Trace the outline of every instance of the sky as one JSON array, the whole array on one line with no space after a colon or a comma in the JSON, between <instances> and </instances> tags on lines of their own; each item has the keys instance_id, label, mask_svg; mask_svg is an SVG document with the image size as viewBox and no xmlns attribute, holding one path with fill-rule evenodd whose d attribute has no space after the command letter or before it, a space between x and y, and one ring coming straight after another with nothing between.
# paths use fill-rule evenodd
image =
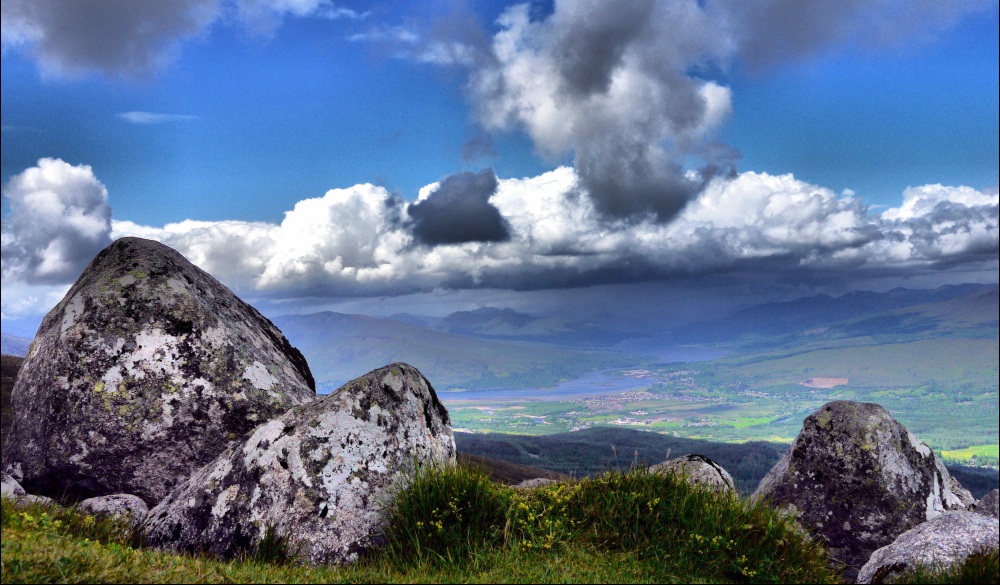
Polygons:
<instances>
[{"instance_id":1,"label":"sky","mask_svg":"<svg viewBox=\"0 0 1000 585\"><path fill-rule=\"evenodd\" d=\"M100 249L123 235L157 239L178 250L270 315L327 308L368 314L441 313L484 306L506 306L529 312L607 311L607 305L627 299L633 319L652 309L670 318L762 300L861 289L998 281L999 6L995 0L853 0L835 3L764 0L390 3L317 0L2 0L2 330L28 336Z\"/></svg>"}]
</instances>

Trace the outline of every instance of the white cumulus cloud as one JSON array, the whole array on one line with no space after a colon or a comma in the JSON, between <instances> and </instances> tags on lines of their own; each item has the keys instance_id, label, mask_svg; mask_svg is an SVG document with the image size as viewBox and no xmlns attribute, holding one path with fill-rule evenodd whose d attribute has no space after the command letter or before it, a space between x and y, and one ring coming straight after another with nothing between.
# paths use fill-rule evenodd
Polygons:
<instances>
[{"instance_id":1,"label":"white cumulus cloud","mask_svg":"<svg viewBox=\"0 0 1000 585\"><path fill-rule=\"evenodd\" d=\"M998 272L998 194L937 184L907 189L897 207L876 214L852 196L783 175L749 172L713 180L672 222L610 220L598 210L574 168L562 167L535 177L499 179L488 203L497 210L510 236L501 240L425 240L415 236L408 203L382 187L366 184L331 190L320 197L298 201L280 223L188 220L159 227L110 220L106 191L88 167L76 167L49 158L14 178L4 190L13 210L3 232L4 315L14 315L48 302L54 286L66 286L109 239L130 235L163 241L243 295L277 300L406 294L424 291L474 289L535 290L666 279L692 282L724 273L765 282L799 283L807 288L814 284L918 276L950 270ZM450 179L425 188L425 202Z\"/></svg>"},{"instance_id":2,"label":"white cumulus cloud","mask_svg":"<svg viewBox=\"0 0 1000 585\"><path fill-rule=\"evenodd\" d=\"M36 165L11 178L2 190L10 206L10 214L4 219L2 241L2 272L5 283L9 280L31 283L65 283L74 280L95 254L111 242L111 209L106 188L94 175L91 167L85 165L73 166L59 159L43 158Z\"/></svg>"}]
</instances>

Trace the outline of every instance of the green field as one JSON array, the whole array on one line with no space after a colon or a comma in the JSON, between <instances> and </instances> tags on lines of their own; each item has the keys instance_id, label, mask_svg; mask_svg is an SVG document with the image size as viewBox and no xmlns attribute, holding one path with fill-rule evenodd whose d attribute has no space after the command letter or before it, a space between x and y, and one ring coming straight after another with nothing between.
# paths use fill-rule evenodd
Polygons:
<instances>
[{"instance_id":1,"label":"green field","mask_svg":"<svg viewBox=\"0 0 1000 585\"><path fill-rule=\"evenodd\" d=\"M962 449L941 451L945 459L958 461L964 463L975 463L985 465L997 466L1000 459L1000 445L996 444L990 445L977 445Z\"/></svg>"},{"instance_id":2,"label":"green field","mask_svg":"<svg viewBox=\"0 0 1000 585\"><path fill-rule=\"evenodd\" d=\"M829 347L818 349L772 348L766 352L701 363L648 366L639 370L623 371L618 375L642 376L649 386L632 392L585 396L549 401L544 399L505 401L501 394L489 401L448 401L455 427L471 432L503 432L533 435L548 434L604 426L648 430L673 436L724 441L762 440L788 442L798 434L802 420L825 403L834 400L870 401L884 406L911 431L938 451L957 452L948 458L967 462L975 452L979 463L996 465L995 451L962 451L976 446L995 446L998 442L998 339L945 338L898 343ZM804 382L820 379L840 379L831 387L804 386Z\"/></svg>"}]
</instances>

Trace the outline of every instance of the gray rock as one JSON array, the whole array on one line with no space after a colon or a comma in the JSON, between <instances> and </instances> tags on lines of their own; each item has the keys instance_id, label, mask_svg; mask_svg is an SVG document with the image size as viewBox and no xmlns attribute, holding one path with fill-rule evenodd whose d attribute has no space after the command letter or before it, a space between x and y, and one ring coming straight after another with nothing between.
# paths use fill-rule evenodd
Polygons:
<instances>
[{"instance_id":1,"label":"gray rock","mask_svg":"<svg viewBox=\"0 0 1000 585\"><path fill-rule=\"evenodd\" d=\"M834 559L846 564L848 578L865 563L873 551L889 544L902 533L949 510L962 510L972 498L937 461L931 449L909 432L882 407L874 404L838 401L827 404L804 421L802 430L778 464L765 477L752 497L766 499L796 515L802 526L821 539Z\"/></svg>"},{"instance_id":2,"label":"gray rock","mask_svg":"<svg viewBox=\"0 0 1000 585\"><path fill-rule=\"evenodd\" d=\"M512 487L519 490L529 490L547 486L551 484L558 483L557 480L546 478L532 478L520 482Z\"/></svg>"},{"instance_id":3,"label":"gray rock","mask_svg":"<svg viewBox=\"0 0 1000 585\"><path fill-rule=\"evenodd\" d=\"M997 549L1000 536L1000 522L996 519L973 513L960 511L949 511L904 533L891 544L875 551L858 575L858 583L882 583L920 567L931 570L949 569L964 562L970 555Z\"/></svg>"},{"instance_id":4,"label":"gray rock","mask_svg":"<svg viewBox=\"0 0 1000 585\"><path fill-rule=\"evenodd\" d=\"M122 238L98 254L62 300L43 320L12 391L14 421L3 454L3 469L18 472L28 492L81 498L129 492L152 504L255 427L315 397L314 383L304 359L271 323L215 279L163 244L136 238Z\"/></svg>"},{"instance_id":5,"label":"gray rock","mask_svg":"<svg viewBox=\"0 0 1000 585\"><path fill-rule=\"evenodd\" d=\"M47 505L55 507L61 507L56 501L49 497L29 494L19 498L18 503L38 504Z\"/></svg>"},{"instance_id":6,"label":"gray rock","mask_svg":"<svg viewBox=\"0 0 1000 585\"><path fill-rule=\"evenodd\" d=\"M1000 491L994 489L975 505L974 510L977 513L994 518L1000 518L1000 499L998 499L998 495L1000 495Z\"/></svg>"},{"instance_id":7,"label":"gray rock","mask_svg":"<svg viewBox=\"0 0 1000 585\"><path fill-rule=\"evenodd\" d=\"M114 517L124 519L134 525L141 524L150 510L144 501L136 496L128 494L115 494L115 495L95 497L80 502L77 506L77 510L90 515L100 517Z\"/></svg>"},{"instance_id":8,"label":"gray rock","mask_svg":"<svg viewBox=\"0 0 1000 585\"><path fill-rule=\"evenodd\" d=\"M736 491L732 477L725 469L709 458L701 455L690 454L649 467L650 473L670 473L682 476L691 483L709 488L718 491L735 493Z\"/></svg>"},{"instance_id":9,"label":"gray rock","mask_svg":"<svg viewBox=\"0 0 1000 585\"><path fill-rule=\"evenodd\" d=\"M144 528L148 544L175 551L203 551L224 558L255 549L267 532L288 540L288 549L303 560L316 564L353 562L359 553L376 544L385 518L385 507L396 490L401 489L416 464L452 464L457 454L448 414L428 382L416 369L404 364L392 364L354 380L331 394L258 427L246 441L235 445L175 490L149 513Z\"/></svg>"},{"instance_id":10,"label":"gray rock","mask_svg":"<svg viewBox=\"0 0 1000 585\"><path fill-rule=\"evenodd\" d=\"M25 490L22 487L13 477L6 473L0 473L0 497L8 499L15 499L26 494Z\"/></svg>"}]
</instances>

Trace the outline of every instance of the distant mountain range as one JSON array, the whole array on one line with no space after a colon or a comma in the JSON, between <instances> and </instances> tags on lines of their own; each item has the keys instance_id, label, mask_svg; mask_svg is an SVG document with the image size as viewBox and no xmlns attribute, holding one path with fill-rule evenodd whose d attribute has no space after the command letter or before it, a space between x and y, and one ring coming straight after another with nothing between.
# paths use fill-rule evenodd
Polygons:
<instances>
[{"instance_id":1,"label":"distant mountain range","mask_svg":"<svg viewBox=\"0 0 1000 585\"><path fill-rule=\"evenodd\" d=\"M742 339L780 336L799 333L841 322L853 321L863 317L918 306L992 293L994 299L999 288L995 285L964 284L944 286L933 290L899 288L883 293L860 291L837 297L818 295L785 302L763 304L745 309L723 319L695 324L671 332L674 340L681 343L728 343ZM995 322L998 314L994 310L993 317Z\"/></svg>"},{"instance_id":2,"label":"distant mountain range","mask_svg":"<svg viewBox=\"0 0 1000 585\"><path fill-rule=\"evenodd\" d=\"M591 370L634 365L643 359L618 352L592 351L506 340L473 337L451 333L393 319L324 312L307 315L278 317L273 320L286 336L306 357L319 388L328 391L375 368L396 361L403 361L415 366L440 388L507 388L548 386Z\"/></svg>"},{"instance_id":3,"label":"distant mountain range","mask_svg":"<svg viewBox=\"0 0 1000 585\"><path fill-rule=\"evenodd\" d=\"M0 352L4 355L9 355L21 357L25 356L32 340L29 338L18 337L4 333L0 335Z\"/></svg>"},{"instance_id":4,"label":"distant mountain range","mask_svg":"<svg viewBox=\"0 0 1000 585\"><path fill-rule=\"evenodd\" d=\"M933 338L996 339L1000 293L996 285L963 284L928 290L896 289L883 293L857 292L837 297L819 295L786 302L761 304L722 318L663 331L660 335L635 338L588 321L524 313L507 308L487 307L436 317L400 313L386 319L329 312L306 315L277 317L273 320L295 346L304 353L321 389L330 390L375 368L397 360L414 364L442 389L545 387L596 369L634 366L653 361L684 361L717 358L724 352L735 355L785 349L798 351L834 346L896 343ZM3 354L24 356L31 340L3 333Z\"/></svg>"}]
</instances>

